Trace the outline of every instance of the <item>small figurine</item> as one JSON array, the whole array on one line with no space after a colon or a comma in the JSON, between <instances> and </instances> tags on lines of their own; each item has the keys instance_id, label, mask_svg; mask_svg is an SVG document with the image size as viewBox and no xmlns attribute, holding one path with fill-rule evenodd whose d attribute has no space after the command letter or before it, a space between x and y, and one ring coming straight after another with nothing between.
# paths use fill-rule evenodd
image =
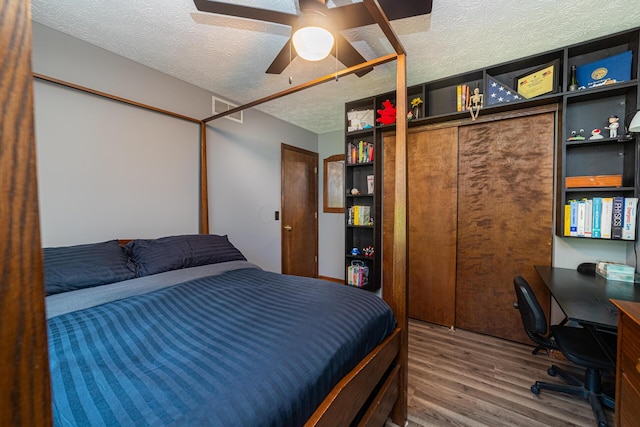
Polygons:
<instances>
[{"instance_id":1,"label":"small figurine","mask_svg":"<svg viewBox=\"0 0 640 427\"><path fill-rule=\"evenodd\" d=\"M476 87L474 90L473 95L470 96L469 110L471 117L474 122L478 116L479 112L483 105L483 94L481 94L479 88Z\"/></svg>"},{"instance_id":2,"label":"small figurine","mask_svg":"<svg viewBox=\"0 0 640 427\"><path fill-rule=\"evenodd\" d=\"M357 188L353 188L351 191L351 194L354 195L359 195L360 193L360 192Z\"/></svg>"},{"instance_id":3,"label":"small figurine","mask_svg":"<svg viewBox=\"0 0 640 427\"><path fill-rule=\"evenodd\" d=\"M601 135L601 133L600 129L596 128L591 132L592 136L588 139L592 140L601 139L605 138Z\"/></svg>"},{"instance_id":4,"label":"small figurine","mask_svg":"<svg viewBox=\"0 0 640 427\"><path fill-rule=\"evenodd\" d=\"M578 133L574 130L571 131L571 136L566 139L566 141L581 141L586 139L586 137L582 134L584 133L584 129L580 129Z\"/></svg>"},{"instance_id":5,"label":"small figurine","mask_svg":"<svg viewBox=\"0 0 640 427\"><path fill-rule=\"evenodd\" d=\"M617 138L617 130L619 127L619 117L615 115L611 115L608 119L608 126L605 127L605 129L609 130L609 137L612 138Z\"/></svg>"},{"instance_id":6,"label":"small figurine","mask_svg":"<svg viewBox=\"0 0 640 427\"><path fill-rule=\"evenodd\" d=\"M351 251L351 255L358 256L356 255L360 255L360 251L357 247L353 247Z\"/></svg>"},{"instance_id":7,"label":"small figurine","mask_svg":"<svg viewBox=\"0 0 640 427\"><path fill-rule=\"evenodd\" d=\"M383 108L377 110L379 116L376 121L382 124L391 124L395 123L396 119L396 109L393 105L390 100L386 99L382 104Z\"/></svg>"},{"instance_id":8,"label":"small figurine","mask_svg":"<svg viewBox=\"0 0 640 427\"><path fill-rule=\"evenodd\" d=\"M372 257L374 254L374 250L373 246L368 246L364 248L363 247L364 256L368 257Z\"/></svg>"}]
</instances>

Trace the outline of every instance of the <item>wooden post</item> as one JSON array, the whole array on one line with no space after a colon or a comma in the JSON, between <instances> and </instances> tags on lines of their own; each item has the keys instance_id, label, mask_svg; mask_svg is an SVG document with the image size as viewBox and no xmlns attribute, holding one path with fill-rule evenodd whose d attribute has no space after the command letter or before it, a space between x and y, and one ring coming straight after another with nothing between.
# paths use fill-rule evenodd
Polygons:
<instances>
[{"instance_id":1,"label":"wooden post","mask_svg":"<svg viewBox=\"0 0 640 427\"><path fill-rule=\"evenodd\" d=\"M400 376L400 394L392 413L392 419L394 423L403 426L407 418L408 353L408 321L407 260L407 131L408 127L407 112L406 61L405 54L399 54L397 62L396 109L395 184L394 211L393 258L393 271L389 273L393 276L392 306L398 325L402 330L402 343L398 357L398 363L402 368Z\"/></svg>"},{"instance_id":2,"label":"wooden post","mask_svg":"<svg viewBox=\"0 0 640 427\"><path fill-rule=\"evenodd\" d=\"M0 118L0 379L0 426L48 426L52 424L50 384L44 300L43 274L37 187L33 111L33 83L31 71L31 38L30 1L1 0L0 5L0 39L1 65L0 100L2 107Z\"/></svg>"}]
</instances>

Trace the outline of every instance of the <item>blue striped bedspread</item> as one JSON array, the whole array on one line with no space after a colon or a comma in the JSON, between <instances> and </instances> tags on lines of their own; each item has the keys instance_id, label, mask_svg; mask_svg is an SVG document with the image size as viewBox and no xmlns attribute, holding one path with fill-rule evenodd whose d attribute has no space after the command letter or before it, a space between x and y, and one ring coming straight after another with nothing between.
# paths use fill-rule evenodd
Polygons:
<instances>
[{"instance_id":1,"label":"blue striped bedspread","mask_svg":"<svg viewBox=\"0 0 640 427\"><path fill-rule=\"evenodd\" d=\"M396 324L392 312L384 301L369 292L315 279L288 276L252 268L241 268L213 276L203 277L151 292L52 317L48 320L54 418L56 426L295 426L303 424L337 382L394 329Z\"/></svg>"}]
</instances>

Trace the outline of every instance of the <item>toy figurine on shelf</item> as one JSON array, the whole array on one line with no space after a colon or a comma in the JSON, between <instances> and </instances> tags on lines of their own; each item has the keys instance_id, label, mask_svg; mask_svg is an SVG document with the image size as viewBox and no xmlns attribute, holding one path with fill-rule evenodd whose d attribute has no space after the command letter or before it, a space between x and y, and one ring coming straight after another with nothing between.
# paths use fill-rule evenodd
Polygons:
<instances>
[{"instance_id":1,"label":"toy figurine on shelf","mask_svg":"<svg viewBox=\"0 0 640 427\"><path fill-rule=\"evenodd\" d=\"M597 128L591 131L592 136L588 139L593 140L601 139L605 138L601 135L601 133L600 129Z\"/></svg>"},{"instance_id":2,"label":"toy figurine on shelf","mask_svg":"<svg viewBox=\"0 0 640 427\"><path fill-rule=\"evenodd\" d=\"M396 109L393 105L390 100L386 99L382 104L382 109L377 110L379 117L375 120L383 125L387 124L391 124L395 123L396 119Z\"/></svg>"},{"instance_id":3,"label":"toy figurine on shelf","mask_svg":"<svg viewBox=\"0 0 640 427\"><path fill-rule=\"evenodd\" d=\"M359 189L355 188L354 188L351 190L351 194L354 195L359 195L360 193Z\"/></svg>"},{"instance_id":4,"label":"toy figurine on shelf","mask_svg":"<svg viewBox=\"0 0 640 427\"><path fill-rule=\"evenodd\" d=\"M374 254L374 250L373 246L368 246L364 248L363 249L364 256L368 257L372 257Z\"/></svg>"},{"instance_id":5,"label":"toy figurine on shelf","mask_svg":"<svg viewBox=\"0 0 640 427\"><path fill-rule=\"evenodd\" d=\"M565 140L568 141L582 141L586 139L587 138L583 135L584 133L584 129L580 129L578 133L574 130L571 131L571 136L570 136Z\"/></svg>"},{"instance_id":6,"label":"toy figurine on shelf","mask_svg":"<svg viewBox=\"0 0 640 427\"><path fill-rule=\"evenodd\" d=\"M474 122L478 116L479 112L483 105L483 94L481 94L479 88L476 87L474 90L473 95L471 95L469 101L469 107L468 107L471 117Z\"/></svg>"},{"instance_id":7,"label":"toy figurine on shelf","mask_svg":"<svg viewBox=\"0 0 640 427\"><path fill-rule=\"evenodd\" d=\"M360 255L360 251L357 247L353 247L351 250L351 255L356 256Z\"/></svg>"},{"instance_id":8,"label":"toy figurine on shelf","mask_svg":"<svg viewBox=\"0 0 640 427\"><path fill-rule=\"evenodd\" d=\"M619 117L615 115L611 115L608 119L608 126L605 127L605 129L609 130L609 137L612 138L616 138L618 137L617 130L619 127Z\"/></svg>"}]
</instances>

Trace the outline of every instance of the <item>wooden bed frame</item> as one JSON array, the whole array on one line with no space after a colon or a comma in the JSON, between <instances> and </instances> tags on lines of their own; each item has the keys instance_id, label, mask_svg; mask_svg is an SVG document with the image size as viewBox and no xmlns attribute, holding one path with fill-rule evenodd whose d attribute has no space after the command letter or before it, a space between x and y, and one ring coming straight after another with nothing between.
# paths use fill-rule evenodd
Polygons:
<instances>
[{"instance_id":1,"label":"wooden bed frame","mask_svg":"<svg viewBox=\"0 0 640 427\"><path fill-rule=\"evenodd\" d=\"M382 297L391 306L399 327L339 382L306 423L310 426L328 426L349 425L360 414L360 425L383 425L389 415L395 424L403 426L407 418L407 298L406 271L407 258L406 237L406 164L407 104L405 51L376 0L363 0L369 11L381 28L394 49L395 53L324 77L277 94L202 120L184 116L32 73L30 3L0 0L0 16L4 17L0 30L3 76L0 91L4 114L0 121L0 206L7 207L0 210L0 305L2 309L0 324L0 425L52 425L49 367L47 351L47 331L45 315L42 258L38 209L33 112L33 77L197 123L200 127L200 233L209 233L206 155L206 123L229 114L368 68L395 60L397 64L396 99L397 108L394 207L393 252L384 254L385 274L392 278L392 286L383 286Z\"/></svg>"}]
</instances>

